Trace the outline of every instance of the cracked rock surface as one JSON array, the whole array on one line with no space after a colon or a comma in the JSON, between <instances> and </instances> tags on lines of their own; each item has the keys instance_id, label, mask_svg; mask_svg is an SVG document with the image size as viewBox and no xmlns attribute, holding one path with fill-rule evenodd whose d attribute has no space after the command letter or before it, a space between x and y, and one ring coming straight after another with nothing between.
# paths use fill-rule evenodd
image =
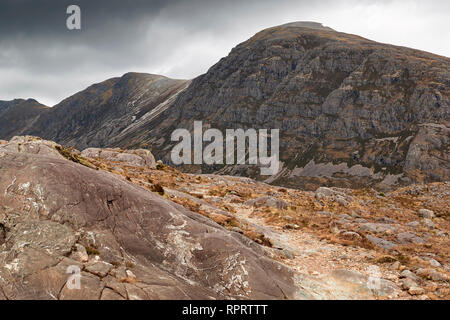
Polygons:
<instances>
[{"instance_id":1,"label":"cracked rock surface","mask_svg":"<svg viewBox=\"0 0 450 320\"><path fill-rule=\"evenodd\" d=\"M145 189L105 171L97 170L69 161L58 154L47 150L49 143L33 138L18 138L0 149L0 223L2 231L0 253L0 297L8 299L195 299L230 298L276 299L293 298L297 290L293 283L293 274L288 268L265 256L259 245L236 233L229 232L211 221ZM79 266L81 273L81 290L69 289L66 283L69 276L66 269L70 266ZM29 148L18 148L19 144L28 144L32 142L41 149L36 152L29 152Z\"/></svg>"}]
</instances>

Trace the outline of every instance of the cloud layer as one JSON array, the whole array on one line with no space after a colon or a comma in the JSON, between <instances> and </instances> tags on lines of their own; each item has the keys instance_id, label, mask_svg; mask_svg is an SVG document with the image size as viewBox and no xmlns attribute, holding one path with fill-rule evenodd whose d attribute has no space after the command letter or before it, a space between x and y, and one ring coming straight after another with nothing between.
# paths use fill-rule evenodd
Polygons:
<instances>
[{"instance_id":1,"label":"cloud layer","mask_svg":"<svg viewBox=\"0 0 450 320\"><path fill-rule=\"evenodd\" d=\"M366 1L346 0L342 1L266 0L229 1L209 0L137 0L125 1L115 0L77 1L55 0L2 0L0 4L0 100L32 97L47 105L53 105L68 96L94 83L131 71L154 73L176 78L192 78L203 73L236 45L262 29L288 22L306 20L320 22L339 31L357 34L373 40L411 47L450 57L450 36L449 1L387 1ZM82 31L69 31L66 27L66 9L71 3L81 6L82 20Z\"/></svg>"}]
</instances>

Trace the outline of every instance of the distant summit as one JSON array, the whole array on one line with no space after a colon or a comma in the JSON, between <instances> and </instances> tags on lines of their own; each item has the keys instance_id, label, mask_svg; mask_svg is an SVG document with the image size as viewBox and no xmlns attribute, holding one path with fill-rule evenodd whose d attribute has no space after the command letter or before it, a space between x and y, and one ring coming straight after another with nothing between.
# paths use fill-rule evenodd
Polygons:
<instances>
[{"instance_id":1,"label":"distant summit","mask_svg":"<svg viewBox=\"0 0 450 320\"><path fill-rule=\"evenodd\" d=\"M309 21L296 21L298 22L293 22L284 24L279 26L280 27L298 27L316 29L320 29L324 30L335 31L334 29L324 26L322 23Z\"/></svg>"}]
</instances>

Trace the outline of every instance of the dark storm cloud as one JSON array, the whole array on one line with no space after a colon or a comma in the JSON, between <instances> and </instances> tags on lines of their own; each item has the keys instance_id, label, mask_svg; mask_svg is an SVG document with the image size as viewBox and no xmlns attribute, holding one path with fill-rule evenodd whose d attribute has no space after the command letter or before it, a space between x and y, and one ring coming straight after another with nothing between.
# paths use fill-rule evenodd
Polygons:
<instances>
[{"instance_id":1,"label":"dark storm cloud","mask_svg":"<svg viewBox=\"0 0 450 320\"><path fill-rule=\"evenodd\" d=\"M144 16L149 16L157 14L159 10L168 4L168 1L158 1L152 0L148 1L140 0L129 1L107 0L98 0L94 1L80 0L76 1L58 0L2 0L0 5L1 9L0 14L0 33L2 37L21 32L31 35L41 35L45 33L53 35L67 33L64 27L66 18L65 13L68 6L74 3L83 9L84 23L87 28L92 30L109 22L119 21L126 22L133 22L134 19Z\"/></svg>"},{"instance_id":2,"label":"dark storm cloud","mask_svg":"<svg viewBox=\"0 0 450 320\"><path fill-rule=\"evenodd\" d=\"M105 1L53 1L10 0L1 3L0 18L0 45L7 53L10 48L12 57L20 63L38 72L48 70L64 72L73 65L86 64L97 61L102 64L121 63L129 55L140 54L136 49L143 45L140 36L147 29L149 22L169 3L162 1ZM82 21L82 31L71 31L66 28L66 8L74 2L81 7Z\"/></svg>"},{"instance_id":3,"label":"dark storm cloud","mask_svg":"<svg viewBox=\"0 0 450 320\"><path fill-rule=\"evenodd\" d=\"M192 78L206 71L213 64L228 53L231 48L263 28L292 21L305 20L319 21L337 30L359 34L376 40L417 47L442 54L448 53L444 39L450 29L445 14L449 10L447 1L437 1L419 2L414 0L400 1L366 1L346 0L338 1L274 0L164 0L133 0L129 1L109 0L0 0L0 100L32 97L51 105L93 83L131 71L157 73L180 78ZM66 27L66 9L71 3L81 6L82 31L69 31ZM434 32L441 40L421 35L438 29L440 33ZM406 37L417 24L415 38ZM418 18L412 13L416 4ZM395 27L399 32L392 32ZM424 39L422 43L416 39Z\"/></svg>"},{"instance_id":4,"label":"dark storm cloud","mask_svg":"<svg viewBox=\"0 0 450 320\"><path fill-rule=\"evenodd\" d=\"M81 1L51 0L2 0L0 14L0 45L10 48L14 47L21 50L20 56L24 56L24 62L30 61L25 55L28 48L28 53L34 57L45 51L51 55L47 59L55 59L57 51L78 54L82 48L91 54L95 51L101 52L103 63L111 63L108 58L114 57L119 64L135 56L140 59L142 55L151 55L153 51L160 51L156 43L149 47L153 42L147 37L152 34L152 30L157 30L158 35L154 35L156 40L169 42L178 38L172 32L179 32L191 35L199 30L206 29L218 31L223 27L239 23L229 15L233 9L239 9L250 6L264 7L264 1L248 1L247 5L235 0L228 1L210 0L167 0L163 1L151 0L137 0L127 1L111 0ZM66 29L66 8L71 4L76 4L82 8L82 31L76 31ZM59 63L64 63L65 58L60 61L54 61L56 69L61 69ZM43 63L38 67L48 67L47 63ZM161 15L165 18L158 20ZM99 57L91 56L94 60ZM83 60L91 57L85 56Z\"/></svg>"}]
</instances>

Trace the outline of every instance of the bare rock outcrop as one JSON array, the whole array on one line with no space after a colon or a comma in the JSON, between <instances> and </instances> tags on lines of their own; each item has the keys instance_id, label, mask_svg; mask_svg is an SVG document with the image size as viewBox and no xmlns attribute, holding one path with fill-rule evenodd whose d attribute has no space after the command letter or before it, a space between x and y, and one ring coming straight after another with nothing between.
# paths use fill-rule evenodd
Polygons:
<instances>
[{"instance_id":1,"label":"bare rock outcrop","mask_svg":"<svg viewBox=\"0 0 450 320\"><path fill-rule=\"evenodd\" d=\"M136 299L201 299L224 298L277 299L293 298L298 290L294 285L292 271L277 262L266 257L260 246L237 233L231 233L209 220L111 173L86 167L68 160L52 150L53 143L32 138L14 138L11 142L0 147L0 224L2 232L0 245L0 291L7 299L97 299L101 298ZM70 289L67 284L67 269L72 266L81 268L81 290Z\"/></svg>"},{"instance_id":2,"label":"bare rock outcrop","mask_svg":"<svg viewBox=\"0 0 450 320\"><path fill-rule=\"evenodd\" d=\"M93 148L89 148L82 151L81 154L83 157L90 158L98 158L111 161L115 161L124 162L132 166L138 166L154 168L156 167L156 162L154 157L149 150L141 149L132 150L110 149Z\"/></svg>"},{"instance_id":3,"label":"bare rock outcrop","mask_svg":"<svg viewBox=\"0 0 450 320\"><path fill-rule=\"evenodd\" d=\"M193 80L190 86L180 94L172 106L146 127L147 131L139 135L139 139L152 145L154 154L170 164L170 133L177 128L193 129L193 121L201 119L204 124L220 130L242 128L280 129L280 172L269 180L272 184L314 190L321 186L329 186L357 188L368 186L386 190L413 183L425 183L450 180L448 152L448 133L450 109L450 58L421 51L379 43L353 35L335 31L318 23L295 22L263 30L239 45L204 74ZM204 166L201 172L218 172L222 174L246 176L265 180L253 166ZM199 165L184 169L199 172ZM134 137L131 133L123 144Z\"/></svg>"}]
</instances>

